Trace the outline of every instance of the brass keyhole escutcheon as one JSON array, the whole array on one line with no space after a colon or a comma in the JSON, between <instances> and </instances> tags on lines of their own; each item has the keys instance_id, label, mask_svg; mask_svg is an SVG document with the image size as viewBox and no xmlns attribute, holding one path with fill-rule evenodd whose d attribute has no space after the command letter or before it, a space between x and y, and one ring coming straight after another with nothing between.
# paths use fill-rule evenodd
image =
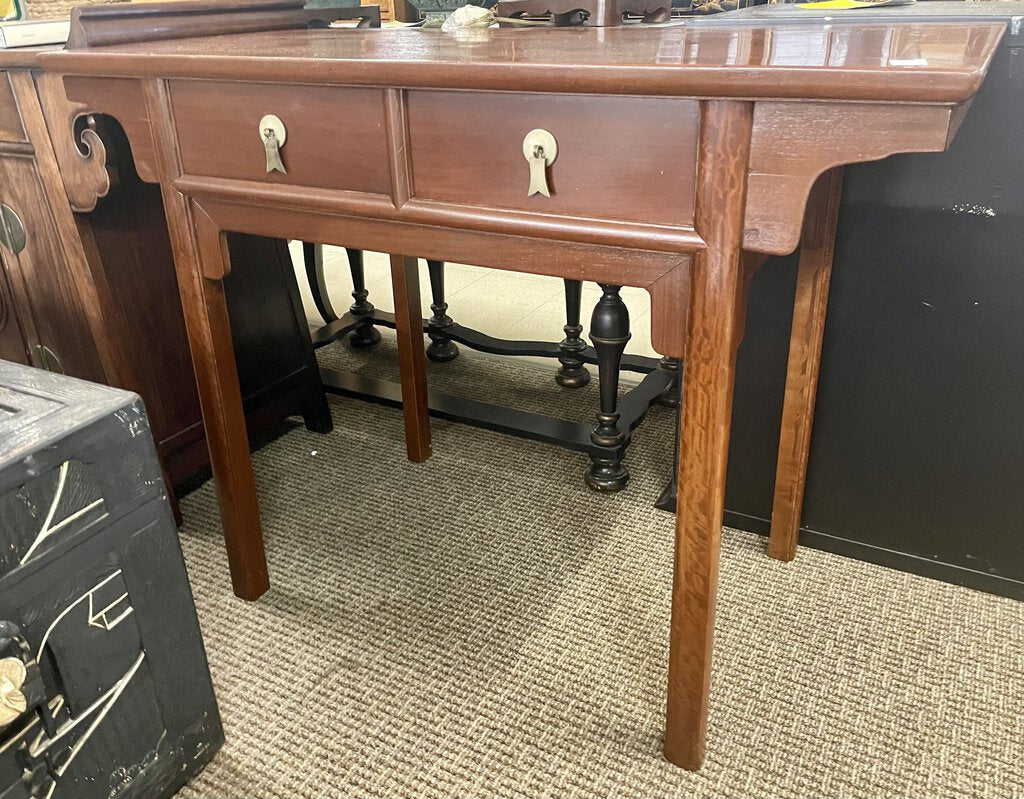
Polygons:
<instances>
[{"instance_id":1,"label":"brass keyhole escutcheon","mask_svg":"<svg viewBox=\"0 0 1024 799\"><path fill-rule=\"evenodd\" d=\"M275 115L269 114L262 117L259 123L260 136L264 146L266 155L266 173L277 171L286 175L287 171L282 160L280 151L287 139L287 131L281 119Z\"/></svg>"},{"instance_id":2,"label":"brass keyhole escutcheon","mask_svg":"<svg viewBox=\"0 0 1024 799\"><path fill-rule=\"evenodd\" d=\"M547 167L553 163L557 156L557 143L553 135L549 131L542 129L536 129L529 132L523 140L523 153L530 166L530 182L527 195L529 197L539 193L546 197L551 197L547 179Z\"/></svg>"}]
</instances>

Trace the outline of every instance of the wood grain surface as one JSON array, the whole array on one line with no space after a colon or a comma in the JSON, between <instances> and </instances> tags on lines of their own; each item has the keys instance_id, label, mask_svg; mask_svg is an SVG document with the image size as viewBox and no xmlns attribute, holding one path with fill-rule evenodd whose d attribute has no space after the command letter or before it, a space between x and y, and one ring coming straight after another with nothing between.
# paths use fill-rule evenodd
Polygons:
<instances>
[{"instance_id":1,"label":"wood grain surface","mask_svg":"<svg viewBox=\"0 0 1024 799\"><path fill-rule=\"evenodd\" d=\"M27 135L22 124L17 104L15 100L8 73L0 73L0 141L7 142L28 142Z\"/></svg>"},{"instance_id":2,"label":"wood grain surface","mask_svg":"<svg viewBox=\"0 0 1024 799\"><path fill-rule=\"evenodd\" d=\"M319 87L287 87L271 84L226 84L218 82L171 81L169 87L184 173L188 174L335 189L388 195L389 183L384 132L384 103L380 89ZM266 172L266 154L259 127L260 120L269 113L280 117L288 133L280 153L288 174Z\"/></svg>"},{"instance_id":3,"label":"wood grain surface","mask_svg":"<svg viewBox=\"0 0 1024 799\"><path fill-rule=\"evenodd\" d=\"M721 100L703 102L698 157L696 225L708 248L694 257L691 279L688 328L685 349L679 451L675 565L673 583L666 727L664 750L667 760L689 769L699 769L704 755L712 656L720 544L736 356L746 296L742 262L742 236L747 170L753 121L753 103Z\"/></svg>"},{"instance_id":4,"label":"wood grain surface","mask_svg":"<svg viewBox=\"0 0 1024 799\"><path fill-rule=\"evenodd\" d=\"M431 441L425 358L423 338L418 266L418 260L414 257L391 255L390 261L395 310L396 332L398 340L399 358L407 452L409 460L419 463L425 461L431 454Z\"/></svg>"},{"instance_id":5,"label":"wood grain surface","mask_svg":"<svg viewBox=\"0 0 1024 799\"><path fill-rule=\"evenodd\" d=\"M414 189L416 199L571 216L692 227L696 131L699 107L695 101L669 98L563 96L547 94L414 91L407 96ZM549 131L558 143L557 159L546 169L551 195L527 197L531 171L523 153L524 136L535 128Z\"/></svg>"},{"instance_id":6,"label":"wood grain surface","mask_svg":"<svg viewBox=\"0 0 1024 799\"><path fill-rule=\"evenodd\" d=\"M768 551L769 555L780 560L792 560L796 554L807 469L823 337L842 186L842 168L835 168L819 178L811 193L808 213L802 234L790 342Z\"/></svg>"},{"instance_id":7,"label":"wood grain surface","mask_svg":"<svg viewBox=\"0 0 1024 799\"><path fill-rule=\"evenodd\" d=\"M286 30L142 42L41 54L38 60L45 68L64 73L198 78L391 87L608 94L690 97L709 96L788 99L879 100L881 86L887 101L959 103L968 100L980 86L996 43L1006 28L1000 24L908 24L847 26L839 30L826 25L726 28L678 26L566 29L488 30L460 38L418 29L347 30ZM144 5L124 11L145 14ZM775 45L780 39L787 41L784 50ZM832 46L838 36L842 46Z\"/></svg>"},{"instance_id":8,"label":"wood grain surface","mask_svg":"<svg viewBox=\"0 0 1024 799\"><path fill-rule=\"evenodd\" d=\"M169 181L161 183L186 327L190 343L212 467L217 486L233 585L236 595L253 601L266 591L269 584L244 414L223 283L218 277L229 271L221 230L209 223L187 198L172 189ZM147 110L155 122L153 139L161 175L174 175L181 169L165 83L154 81L142 84Z\"/></svg>"}]
</instances>

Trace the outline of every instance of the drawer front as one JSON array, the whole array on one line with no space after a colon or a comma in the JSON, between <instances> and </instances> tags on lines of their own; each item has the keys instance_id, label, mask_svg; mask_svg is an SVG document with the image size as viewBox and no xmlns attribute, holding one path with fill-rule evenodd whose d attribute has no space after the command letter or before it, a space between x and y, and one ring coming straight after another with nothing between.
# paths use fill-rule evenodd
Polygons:
<instances>
[{"instance_id":1,"label":"drawer front","mask_svg":"<svg viewBox=\"0 0 1024 799\"><path fill-rule=\"evenodd\" d=\"M21 121L20 114L7 73L3 71L0 75L0 141L11 142L28 142L27 136Z\"/></svg>"},{"instance_id":2,"label":"drawer front","mask_svg":"<svg viewBox=\"0 0 1024 799\"><path fill-rule=\"evenodd\" d=\"M171 81L171 99L185 174L227 178L383 194L389 192L389 172L385 140L383 93L377 89L322 87L283 87L279 85L206 81ZM287 174L266 171L267 159L259 127L261 119L268 114L277 116L285 126L286 140L280 152Z\"/></svg>"},{"instance_id":3,"label":"drawer front","mask_svg":"<svg viewBox=\"0 0 1024 799\"><path fill-rule=\"evenodd\" d=\"M676 98L597 96L556 96L529 94L426 91L411 91L407 99L414 196L418 199L590 218L685 226L692 224L699 106L696 101ZM530 167L522 149L526 134L537 128L551 132L557 144L557 157L546 171L551 197L536 194L528 198Z\"/></svg>"}]
</instances>

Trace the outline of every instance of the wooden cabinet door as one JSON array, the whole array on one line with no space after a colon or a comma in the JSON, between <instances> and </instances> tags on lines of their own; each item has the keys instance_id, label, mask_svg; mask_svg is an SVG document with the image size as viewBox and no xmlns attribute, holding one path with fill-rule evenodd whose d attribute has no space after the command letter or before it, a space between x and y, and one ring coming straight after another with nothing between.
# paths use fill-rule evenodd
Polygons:
<instances>
[{"instance_id":1,"label":"wooden cabinet door","mask_svg":"<svg viewBox=\"0 0 1024 799\"><path fill-rule=\"evenodd\" d=\"M46 201L34 161L30 156L8 155L0 158L0 198L17 216L24 230L25 246L17 253L7 246L0 246L13 306L25 340L32 365L99 382L106 382L74 284L58 242L54 218Z\"/></svg>"},{"instance_id":2,"label":"wooden cabinet door","mask_svg":"<svg viewBox=\"0 0 1024 799\"><path fill-rule=\"evenodd\" d=\"M0 263L0 359L24 364L28 364L28 346L20 324L18 314L14 306L12 295L9 288L6 268Z\"/></svg>"}]
</instances>

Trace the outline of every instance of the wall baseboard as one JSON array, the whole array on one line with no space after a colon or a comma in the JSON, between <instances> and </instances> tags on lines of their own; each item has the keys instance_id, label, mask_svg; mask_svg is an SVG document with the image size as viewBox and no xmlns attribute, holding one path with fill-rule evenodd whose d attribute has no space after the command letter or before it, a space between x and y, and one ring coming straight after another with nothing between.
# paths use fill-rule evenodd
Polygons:
<instances>
[{"instance_id":1,"label":"wall baseboard","mask_svg":"<svg viewBox=\"0 0 1024 799\"><path fill-rule=\"evenodd\" d=\"M913 574L1017 600L1024 600L1024 582L999 576L953 564L946 563L838 537L812 530L801 528L799 545ZM769 520L726 510L723 523L730 527L767 536L770 528Z\"/></svg>"}]
</instances>

